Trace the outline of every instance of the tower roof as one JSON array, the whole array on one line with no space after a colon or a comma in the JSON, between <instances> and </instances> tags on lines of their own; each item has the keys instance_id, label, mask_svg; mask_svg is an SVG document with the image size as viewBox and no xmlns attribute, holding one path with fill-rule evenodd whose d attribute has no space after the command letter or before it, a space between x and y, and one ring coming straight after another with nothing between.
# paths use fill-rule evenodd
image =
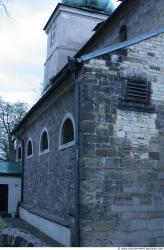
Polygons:
<instances>
[{"instance_id":1,"label":"tower roof","mask_svg":"<svg viewBox=\"0 0 164 250\"><path fill-rule=\"evenodd\" d=\"M94 9L106 12L106 13L111 14L114 10L115 8L113 3L112 0L63 0L61 1L65 4L77 6L84 7L92 9Z\"/></svg>"}]
</instances>

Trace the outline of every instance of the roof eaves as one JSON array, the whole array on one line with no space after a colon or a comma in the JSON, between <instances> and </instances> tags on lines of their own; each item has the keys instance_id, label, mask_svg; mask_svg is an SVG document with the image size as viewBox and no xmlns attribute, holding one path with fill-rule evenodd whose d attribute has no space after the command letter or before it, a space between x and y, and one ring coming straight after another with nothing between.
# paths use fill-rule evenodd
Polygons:
<instances>
[{"instance_id":1,"label":"roof eaves","mask_svg":"<svg viewBox=\"0 0 164 250\"><path fill-rule=\"evenodd\" d=\"M108 23L108 21L109 23L116 14L117 16L118 11L119 13L120 11L124 6L127 1L128 0L123 0L125 1L121 1L121 3L112 13L102 24L97 30L91 37L84 45L77 53L75 56L76 57L80 56L82 52L93 39L95 39L96 36L97 38L97 36L104 28Z\"/></svg>"},{"instance_id":2,"label":"roof eaves","mask_svg":"<svg viewBox=\"0 0 164 250\"><path fill-rule=\"evenodd\" d=\"M80 10L84 10L88 12L93 13L93 12L99 14L106 15L108 18L109 14L103 11L98 10L94 9L92 9L84 7L77 6L68 4L58 3L56 7L51 15L43 29L45 31L47 28L53 17L59 6L64 6L69 7Z\"/></svg>"},{"instance_id":3,"label":"roof eaves","mask_svg":"<svg viewBox=\"0 0 164 250\"><path fill-rule=\"evenodd\" d=\"M21 177L21 174L11 173L0 173L0 176L3 177L3 176L5 177L9 176L7 177Z\"/></svg>"},{"instance_id":4,"label":"roof eaves","mask_svg":"<svg viewBox=\"0 0 164 250\"><path fill-rule=\"evenodd\" d=\"M56 83L62 74L65 74L68 68L68 62L63 69L54 77L50 80L53 84L52 85L46 92L36 103L29 111L22 120L17 126L11 133L11 135L14 135L21 127L24 123L30 116L44 101L57 86L58 84ZM93 11L86 8L77 7L71 5L61 4L63 3L58 3L58 4L53 12L44 28L45 31L47 28L54 14L60 5L70 6L76 8L82 9L86 9L89 11ZM108 20L110 18L116 13L118 12L121 7L127 0L125 0L123 3L122 2L105 22L104 20L104 24L98 30L88 41L84 46L91 40L93 36L97 34L104 26ZM75 56L76 58L80 53L80 52L83 48L79 50ZM106 14L106 13L98 11L97 12L102 14Z\"/></svg>"},{"instance_id":5,"label":"roof eaves","mask_svg":"<svg viewBox=\"0 0 164 250\"><path fill-rule=\"evenodd\" d=\"M14 162L0 161L0 176L20 176L21 174L21 165L18 163Z\"/></svg>"},{"instance_id":6,"label":"roof eaves","mask_svg":"<svg viewBox=\"0 0 164 250\"><path fill-rule=\"evenodd\" d=\"M90 53L84 55L78 58L79 57L76 57L76 61L79 63L84 62L96 57L101 56L108 53L113 52L120 49L127 47L131 45L149 38L164 32L164 27L160 27L162 28L156 29L148 33L136 37L125 42L119 43L109 47ZM30 110L25 116L15 129L13 130L11 134L13 135L14 134L20 129L25 122L30 116L48 97L57 87L60 83L64 76L65 78L68 73L69 73L69 69L68 64L69 66L68 62L63 69L54 77L51 79L52 85L47 91L38 101Z\"/></svg>"},{"instance_id":7,"label":"roof eaves","mask_svg":"<svg viewBox=\"0 0 164 250\"><path fill-rule=\"evenodd\" d=\"M23 125L26 121L33 113L36 109L40 107L40 106L48 97L57 87L61 81L61 79L62 79L67 75L69 71L68 66L68 62L63 68L56 76L51 79L50 80L51 84L52 84L49 88L34 105L28 112L17 126L11 133L11 135L17 134L16 133Z\"/></svg>"},{"instance_id":8,"label":"roof eaves","mask_svg":"<svg viewBox=\"0 0 164 250\"><path fill-rule=\"evenodd\" d=\"M152 37L161 34L159 33L164 33L164 27L161 27L152 31L136 37L128 40L124 42L119 43L103 49L97 50L97 51L86 54L78 58L76 57L77 62L82 63L80 62L84 62L102 55L124 48L137 43Z\"/></svg>"},{"instance_id":9,"label":"roof eaves","mask_svg":"<svg viewBox=\"0 0 164 250\"><path fill-rule=\"evenodd\" d=\"M52 13L46 24L43 29L45 31L47 28L51 20L54 15L54 14L58 8L61 4L62 3L58 3L56 7Z\"/></svg>"}]
</instances>

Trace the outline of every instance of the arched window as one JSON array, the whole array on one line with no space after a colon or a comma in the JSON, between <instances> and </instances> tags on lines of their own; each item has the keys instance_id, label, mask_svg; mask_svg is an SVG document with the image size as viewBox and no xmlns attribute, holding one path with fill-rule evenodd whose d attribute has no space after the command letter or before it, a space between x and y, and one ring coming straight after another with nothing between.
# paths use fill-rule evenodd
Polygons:
<instances>
[{"instance_id":1,"label":"arched window","mask_svg":"<svg viewBox=\"0 0 164 250\"><path fill-rule=\"evenodd\" d=\"M42 154L43 153L47 153L49 148L49 145L48 134L47 130L44 129L41 135L40 144L40 153Z\"/></svg>"},{"instance_id":2,"label":"arched window","mask_svg":"<svg viewBox=\"0 0 164 250\"><path fill-rule=\"evenodd\" d=\"M60 131L60 136L59 140L60 144L59 147L61 149L63 149L67 147L73 146L75 143L75 127L73 117L71 114L67 114L63 119L62 124Z\"/></svg>"},{"instance_id":3,"label":"arched window","mask_svg":"<svg viewBox=\"0 0 164 250\"><path fill-rule=\"evenodd\" d=\"M32 156L33 152L33 148L32 141L30 138L27 144L27 157Z\"/></svg>"},{"instance_id":4,"label":"arched window","mask_svg":"<svg viewBox=\"0 0 164 250\"><path fill-rule=\"evenodd\" d=\"M22 149L20 145L18 146L17 155L17 159L19 162L22 158Z\"/></svg>"},{"instance_id":5,"label":"arched window","mask_svg":"<svg viewBox=\"0 0 164 250\"><path fill-rule=\"evenodd\" d=\"M63 126L63 131L62 140L62 144L65 144L70 142L74 140L74 133L73 124L70 118L67 118L64 123Z\"/></svg>"},{"instance_id":6,"label":"arched window","mask_svg":"<svg viewBox=\"0 0 164 250\"><path fill-rule=\"evenodd\" d=\"M127 27L125 25L121 27L119 36L120 42L124 42L127 41L128 37L127 33L128 33Z\"/></svg>"}]
</instances>

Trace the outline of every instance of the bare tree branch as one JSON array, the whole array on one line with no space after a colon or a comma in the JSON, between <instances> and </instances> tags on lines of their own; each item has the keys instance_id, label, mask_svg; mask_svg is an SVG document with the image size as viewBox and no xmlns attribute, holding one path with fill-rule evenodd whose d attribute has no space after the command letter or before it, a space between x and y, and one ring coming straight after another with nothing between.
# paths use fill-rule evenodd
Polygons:
<instances>
[{"instance_id":1,"label":"bare tree branch","mask_svg":"<svg viewBox=\"0 0 164 250\"><path fill-rule=\"evenodd\" d=\"M0 100L0 160L1 158L7 161L15 161L15 157L14 142L12 141L11 132L14 128L17 123L19 123L26 113L28 109L28 108L27 104L19 102L17 103L12 104L8 102L3 101L1 97Z\"/></svg>"},{"instance_id":2,"label":"bare tree branch","mask_svg":"<svg viewBox=\"0 0 164 250\"><path fill-rule=\"evenodd\" d=\"M7 2L7 0L0 0L0 5L5 12L7 16L8 15L8 11L6 6Z\"/></svg>"}]
</instances>

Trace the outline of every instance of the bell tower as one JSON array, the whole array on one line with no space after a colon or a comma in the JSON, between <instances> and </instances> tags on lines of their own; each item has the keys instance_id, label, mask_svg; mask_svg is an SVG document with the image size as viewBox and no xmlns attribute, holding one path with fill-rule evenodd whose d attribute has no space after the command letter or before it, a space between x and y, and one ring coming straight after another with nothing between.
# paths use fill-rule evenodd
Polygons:
<instances>
[{"instance_id":1,"label":"bell tower","mask_svg":"<svg viewBox=\"0 0 164 250\"><path fill-rule=\"evenodd\" d=\"M69 56L74 56L78 50L82 47L93 34L93 30L96 25L101 22L105 20L109 15L108 13L101 9L96 9L90 8L86 5L85 7L85 0L63 0L64 3L59 3L48 21L44 29L48 37L47 48L47 55L45 64L44 79L44 83L45 87L49 85L51 78L55 76L64 66L67 62Z\"/></svg>"}]
</instances>

